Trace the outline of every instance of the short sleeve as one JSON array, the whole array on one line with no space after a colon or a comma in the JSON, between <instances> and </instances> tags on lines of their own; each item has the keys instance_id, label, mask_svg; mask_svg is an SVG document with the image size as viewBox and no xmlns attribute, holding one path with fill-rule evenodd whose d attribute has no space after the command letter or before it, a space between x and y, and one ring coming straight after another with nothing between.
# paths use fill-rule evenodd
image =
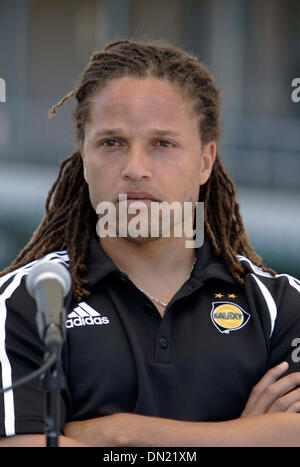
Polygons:
<instances>
[{"instance_id":1,"label":"short sleeve","mask_svg":"<svg viewBox=\"0 0 300 467\"><path fill-rule=\"evenodd\" d=\"M26 274L26 268L22 268L14 273L0 279L0 360L1 364L0 383L1 388L10 386L14 382L36 370L43 364L46 350L38 334L36 323L36 308L34 300L27 293L24 281ZM0 437L18 434L42 434L45 430L45 408L46 394L41 379L38 378L12 390L7 391L0 395ZM63 428L66 422L67 410L68 391L65 374L60 363L61 370L60 415L60 432L63 433Z\"/></svg>"},{"instance_id":2,"label":"short sleeve","mask_svg":"<svg viewBox=\"0 0 300 467\"><path fill-rule=\"evenodd\" d=\"M273 294L274 299L276 316L274 316L274 327L270 341L270 351L268 368L271 368L282 361L287 361L289 365L288 373L300 371L300 281L294 277L287 274L278 275L274 280L277 281L275 291Z\"/></svg>"}]
</instances>

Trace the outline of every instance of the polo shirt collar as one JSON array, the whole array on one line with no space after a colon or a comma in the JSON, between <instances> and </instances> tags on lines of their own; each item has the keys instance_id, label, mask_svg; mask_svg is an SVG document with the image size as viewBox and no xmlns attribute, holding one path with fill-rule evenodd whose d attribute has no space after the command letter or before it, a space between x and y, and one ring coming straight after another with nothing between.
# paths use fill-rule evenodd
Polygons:
<instances>
[{"instance_id":1,"label":"polo shirt collar","mask_svg":"<svg viewBox=\"0 0 300 467\"><path fill-rule=\"evenodd\" d=\"M99 238L96 233L92 231L89 243L88 248L86 260L87 272L83 275L83 279L89 280L87 286L89 289L95 285L98 282L110 274L119 272L118 268L113 262L110 257L106 254L102 248L99 243Z\"/></svg>"},{"instance_id":2,"label":"polo shirt collar","mask_svg":"<svg viewBox=\"0 0 300 467\"><path fill-rule=\"evenodd\" d=\"M233 277L228 268L223 258L215 254L212 244L208 236L205 233L204 240L204 244L200 247L195 250L196 254L196 260L195 264L194 269L191 275L191 280L195 282L198 281L204 282L209 279L219 279L234 285L237 285L237 281Z\"/></svg>"},{"instance_id":3,"label":"polo shirt collar","mask_svg":"<svg viewBox=\"0 0 300 467\"><path fill-rule=\"evenodd\" d=\"M215 254L209 238L206 234L204 240L204 244L200 247L196 249L196 262L189 280L195 285L201 284L207 280L213 278L223 280L234 285L238 284L229 271L223 258L219 257ZM88 280L88 287L89 289L97 283L109 275L120 273L119 269L113 262L109 256L103 250L99 243L99 239L96 232L92 232L88 248L87 257L86 259L87 271L82 278Z\"/></svg>"}]
</instances>

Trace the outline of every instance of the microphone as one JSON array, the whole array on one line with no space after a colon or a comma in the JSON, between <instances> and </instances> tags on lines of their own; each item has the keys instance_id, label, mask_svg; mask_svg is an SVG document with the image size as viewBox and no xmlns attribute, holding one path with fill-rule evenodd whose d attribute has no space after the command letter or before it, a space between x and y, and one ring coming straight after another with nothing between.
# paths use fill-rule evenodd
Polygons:
<instances>
[{"instance_id":1,"label":"microphone","mask_svg":"<svg viewBox=\"0 0 300 467\"><path fill-rule=\"evenodd\" d=\"M64 339L65 333L65 324L66 318L63 304L63 300L68 293L71 287L71 278L68 270L61 264L48 261L39 263L32 268L26 278L26 287L29 294L35 299L37 306L36 322L40 338L44 342L47 349L52 353L56 352L58 354Z\"/></svg>"}]
</instances>

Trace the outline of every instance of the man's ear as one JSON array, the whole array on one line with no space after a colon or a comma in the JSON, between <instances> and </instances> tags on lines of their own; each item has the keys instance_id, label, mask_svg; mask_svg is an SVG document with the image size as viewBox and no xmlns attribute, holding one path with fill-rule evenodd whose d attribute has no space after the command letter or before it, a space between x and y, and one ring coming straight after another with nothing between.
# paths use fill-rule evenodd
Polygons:
<instances>
[{"instance_id":1,"label":"man's ear","mask_svg":"<svg viewBox=\"0 0 300 467\"><path fill-rule=\"evenodd\" d=\"M211 173L216 156L216 143L214 142L209 142L204 145L202 149L201 156L200 180L200 185L202 185L206 183Z\"/></svg>"}]
</instances>

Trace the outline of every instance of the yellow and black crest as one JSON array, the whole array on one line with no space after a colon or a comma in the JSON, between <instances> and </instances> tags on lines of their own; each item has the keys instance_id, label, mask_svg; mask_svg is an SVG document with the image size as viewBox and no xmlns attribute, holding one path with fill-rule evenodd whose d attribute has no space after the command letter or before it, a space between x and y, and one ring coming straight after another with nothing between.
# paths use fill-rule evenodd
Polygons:
<instances>
[{"instance_id":1,"label":"yellow and black crest","mask_svg":"<svg viewBox=\"0 0 300 467\"><path fill-rule=\"evenodd\" d=\"M251 315L238 305L230 302L219 301L212 303L211 317L212 321L218 330L222 333L228 333L240 329L248 323L250 316Z\"/></svg>"}]
</instances>

